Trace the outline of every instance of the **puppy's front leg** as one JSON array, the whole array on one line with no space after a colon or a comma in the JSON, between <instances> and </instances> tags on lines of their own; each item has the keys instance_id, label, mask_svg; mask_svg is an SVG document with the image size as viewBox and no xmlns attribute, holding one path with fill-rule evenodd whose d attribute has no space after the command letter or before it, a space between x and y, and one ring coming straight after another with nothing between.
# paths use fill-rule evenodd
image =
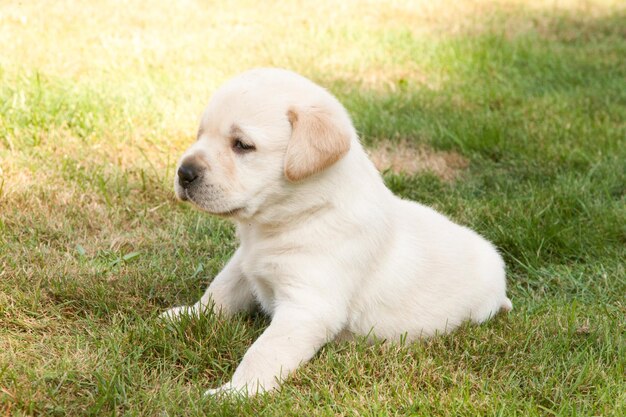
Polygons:
<instances>
[{"instance_id":1,"label":"puppy's front leg","mask_svg":"<svg viewBox=\"0 0 626 417\"><path fill-rule=\"evenodd\" d=\"M254 304L254 297L250 285L243 275L240 264L241 260L241 249L238 249L233 256L222 270L213 280L199 301L192 306L181 306L172 308L161 314L161 318L176 319L183 313L194 314L202 313L213 301L216 311L220 311L224 314L231 315L239 311L243 311L251 309Z\"/></svg>"},{"instance_id":2,"label":"puppy's front leg","mask_svg":"<svg viewBox=\"0 0 626 417\"><path fill-rule=\"evenodd\" d=\"M318 308L310 311L294 305L295 306L280 306L275 313L270 325L248 350L235 372L230 382L216 389L209 390L205 393L211 395L226 392L230 392L248 395L252 395L277 388L280 382L284 379L302 363L307 361L328 341L333 339L344 323L343 314L339 314L337 310Z\"/></svg>"}]
</instances>

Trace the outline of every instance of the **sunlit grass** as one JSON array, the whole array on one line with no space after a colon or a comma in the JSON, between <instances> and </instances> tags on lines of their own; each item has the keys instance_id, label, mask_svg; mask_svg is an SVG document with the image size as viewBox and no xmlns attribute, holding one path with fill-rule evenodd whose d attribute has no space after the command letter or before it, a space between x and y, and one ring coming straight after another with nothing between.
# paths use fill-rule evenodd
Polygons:
<instances>
[{"instance_id":1,"label":"sunlit grass","mask_svg":"<svg viewBox=\"0 0 626 417\"><path fill-rule=\"evenodd\" d=\"M0 4L0 379L0 414L97 415L107 414L158 415L247 414L256 415L626 415L625 352L626 236L626 88L626 10L620 1L474 1L400 2L164 2L7 2ZM213 315L164 327L154 317L167 306L195 300L237 246L231 226L175 202L171 190L174 162L193 139L198 118L212 91L229 76L256 66L279 66L296 70L331 89L348 108L365 144L372 149L381 144L413 145L439 155L451 152L464 162L451 178L421 169L416 175L386 172L385 181L397 194L429 204L485 235L497 245L507 261L514 312L479 327L468 326L451 335L409 345L330 344L275 395L247 401L202 399L200 393L227 380L248 346L268 322L262 316L241 316L227 322Z\"/></svg>"}]
</instances>

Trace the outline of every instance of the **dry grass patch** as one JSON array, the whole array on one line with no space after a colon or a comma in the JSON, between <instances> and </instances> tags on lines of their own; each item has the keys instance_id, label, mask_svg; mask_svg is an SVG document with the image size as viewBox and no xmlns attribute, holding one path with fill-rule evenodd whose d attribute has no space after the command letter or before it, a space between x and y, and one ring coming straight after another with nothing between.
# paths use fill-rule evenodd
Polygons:
<instances>
[{"instance_id":1,"label":"dry grass patch","mask_svg":"<svg viewBox=\"0 0 626 417\"><path fill-rule=\"evenodd\" d=\"M469 160L458 153L453 151L438 151L424 145L414 145L404 140L397 143L385 141L380 144L374 149L369 151L370 157L379 171L383 172L389 170L394 173L414 174L422 172L430 172L442 179L446 181L452 181L465 169L469 166Z\"/></svg>"}]
</instances>

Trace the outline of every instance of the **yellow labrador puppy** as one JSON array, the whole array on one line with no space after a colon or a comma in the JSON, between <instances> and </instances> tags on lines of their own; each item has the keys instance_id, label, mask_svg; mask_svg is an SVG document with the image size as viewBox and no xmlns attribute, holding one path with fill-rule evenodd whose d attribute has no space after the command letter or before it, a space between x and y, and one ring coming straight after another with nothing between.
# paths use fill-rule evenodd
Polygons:
<instances>
[{"instance_id":1,"label":"yellow labrador puppy","mask_svg":"<svg viewBox=\"0 0 626 417\"><path fill-rule=\"evenodd\" d=\"M241 245L195 305L170 309L162 315L173 320L182 313L199 313L212 304L228 316L258 305L272 318L270 325L246 353L229 383L207 393L237 391L252 394L277 388L280 382L330 340L358 335L372 335L378 338L397 339L406 334L411 339L450 331L467 320L479 323L495 315L500 309L510 310L512 305L505 293L505 265L493 245L470 229L460 226L428 207L396 197L389 191L362 147L347 111L332 94L300 75L281 69L253 69L230 80L215 93L202 117L197 141L185 152L178 167L174 190L178 197L207 212L234 220Z\"/></svg>"}]
</instances>

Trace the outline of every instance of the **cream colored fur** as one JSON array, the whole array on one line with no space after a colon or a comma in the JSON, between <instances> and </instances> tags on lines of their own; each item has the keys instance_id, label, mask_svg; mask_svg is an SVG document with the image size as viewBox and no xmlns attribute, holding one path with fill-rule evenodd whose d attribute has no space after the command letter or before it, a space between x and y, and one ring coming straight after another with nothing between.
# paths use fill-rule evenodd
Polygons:
<instances>
[{"instance_id":1,"label":"cream colored fur","mask_svg":"<svg viewBox=\"0 0 626 417\"><path fill-rule=\"evenodd\" d=\"M229 217L236 223L240 246L195 306L170 308L163 316L174 319L182 313L201 313L212 303L227 316L259 306L272 318L270 325L243 357L230 382L207 393L211 394L236 391L251 394L277 388L279 383L330 340L358 335L396 340L405 334L409 340L451 331L465 321L484 322L502 309L510 310L512 306L505 293L504 263L492 244L468 228L456 224L427 206L398 198L389 191L363 149L349 117L342 105L329 92L295 73L278 69L255 69L231 79L215 93L202 118L199 139L182 155L204 161L205 170L190 189L183 189L176 179L176 194L205 211ZM232 149L235 139L254 145L257 149L238 154Z\"/></svg>"},{"instance_id":2,"label":"cream colored fur","mask_svg":"<svg viewBox=\"0 0 626 417\"><path fill-rule=\"evenodd\" d=\"M346 129L341 129L341 121L335 121L332 114L323 108L317 107L293 109L288 111L288 117L292 126L292 132L286 152L284 165L286 178L292 181L299 181L323 170L337 161L349 151L350 145L350 131Z\"/></svg>"}]
</instances>

